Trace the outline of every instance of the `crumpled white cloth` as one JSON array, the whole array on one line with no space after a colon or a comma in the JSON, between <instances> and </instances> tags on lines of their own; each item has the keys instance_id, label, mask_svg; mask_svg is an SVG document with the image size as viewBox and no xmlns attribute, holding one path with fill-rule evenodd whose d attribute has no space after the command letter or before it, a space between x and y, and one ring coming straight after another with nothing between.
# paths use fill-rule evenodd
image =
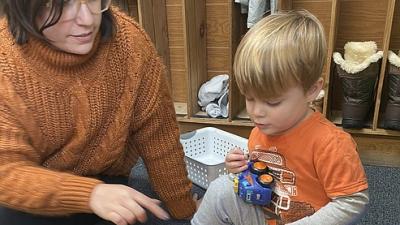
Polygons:
<instances>
[{"instance_id":1,"label":"crumpled white cloth","mask_svg":"<svg viewBox=\"0 0 400 225\"><path fill-rule=\"evenodd\" d=\"M244 13L248 13L247 22L247 27L250 28L262 18L266 11L272 10L270 11L272 12L273 7L275 12L275 0L269 0L271 1L263 0L235 0L235 3L240 3L241 5L241 12Z\"/></svg>"},{"instance_id":2,"label":"crumpled white cloth","mask_svg":"<svg viewBox=\"0 0 400 225\"><path fill-rule=\"evenodd\" d=\"M209 116L214 118L222 116L223 117L228 117L228 102L229 80L229 75L225 74L221 74L223 75L218 75L212 78L201 86L198 93L198 103L201 107L203 111L206 111Z\"/></svg>"},{"instance_id":3,"label":"crumpled white cloth","mask_svg":"<svg viewBox=\"0 0 400 225\"><path fill-rule=\"evenodd\" d=\"M217 103L212 102L208 104L205 108L206 113L211 117L213 118L222 117L227 118L228 116L228 110L229 106L228 99L228 92L225 92L224 95L219 98Z\"/></svg>"},{"instance_id":4,"label":"crumpled white cloth","mask_svg":"<svg viewBox=\"0 0 400 225\"><path fill-rule=\"evenodd\" d=\"M225 74L221 74L223 75L218 75L212 78L201 86L198 93L198 104L202 107L204 107L215 100L221 97L224 93L228 91L229 77L229 75Z\"/></svg>"}]
</instances>

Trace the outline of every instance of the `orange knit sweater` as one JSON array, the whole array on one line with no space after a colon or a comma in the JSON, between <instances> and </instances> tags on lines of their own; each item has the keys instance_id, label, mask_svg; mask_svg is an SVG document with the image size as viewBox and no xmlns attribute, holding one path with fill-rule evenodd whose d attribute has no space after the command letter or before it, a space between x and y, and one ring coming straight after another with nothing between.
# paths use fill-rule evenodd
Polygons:
<instances>
[{"instance_id":1,"label":"orange knit sweater","mask_svg":"<svg viewBox=\"0 0 400 225\"><path fill-rule=\"evenodd\" d=\"M164 69L149 39L134 21L122 13L114 10L118 26L116 36L111 42L97 43L88 55L77 55L65 53L51 48L44 42L31 38L27 44L17 45L11 37L4 18L0 23L0 205L32 213L46 215L63 215L81 212L91 212L88 203L92 188L102 182L94 178L98 175L128 175L139 156L143 158L149 173L151 183L173 216L177 218L186 218L194 213L195 207L190 195L191 184L187 177L175 114L165 77Z\"/></svg>"}]
</instances>

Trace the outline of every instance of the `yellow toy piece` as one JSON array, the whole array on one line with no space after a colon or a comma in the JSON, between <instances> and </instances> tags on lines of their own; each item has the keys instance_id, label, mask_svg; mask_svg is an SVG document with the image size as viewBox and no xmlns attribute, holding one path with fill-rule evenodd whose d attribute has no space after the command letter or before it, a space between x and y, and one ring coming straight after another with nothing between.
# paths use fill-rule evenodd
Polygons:
<instances>
[{"instance_id":1,"label":"yellow toy piece","mask_svg":"<svg viewBox=\"0 0 400 225\"><path fill-rule=\"evenodd\" d=\"M234 184L234 192L237 193L238 193L238 189L239 181L237 177L236 176L233 180Z\"/></svg>"}]
</instances>

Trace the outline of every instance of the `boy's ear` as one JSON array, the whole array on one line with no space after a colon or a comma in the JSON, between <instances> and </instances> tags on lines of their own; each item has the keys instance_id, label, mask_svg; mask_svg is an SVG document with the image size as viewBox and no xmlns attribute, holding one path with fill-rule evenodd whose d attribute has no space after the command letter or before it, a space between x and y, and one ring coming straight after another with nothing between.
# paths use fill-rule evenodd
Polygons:
<instances>
[{"instance_id":1,"label":"boy's ear","mask_svg":"<svg viewBox=\"0 0 400 225\"><path fill-rule=\"evenodd\" d=\"M314 101L320 92L323 87L324 79L320 77L309 89L307 92L307 101L310 102Z\"/></svg>"}]
</instances>

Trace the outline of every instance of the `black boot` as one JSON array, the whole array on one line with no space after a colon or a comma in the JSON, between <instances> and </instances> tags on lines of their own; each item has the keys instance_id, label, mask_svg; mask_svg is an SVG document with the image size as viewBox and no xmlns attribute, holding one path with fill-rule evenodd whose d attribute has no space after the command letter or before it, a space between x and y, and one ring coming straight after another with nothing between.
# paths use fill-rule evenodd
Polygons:
<instances>
[{"instance_id":1,"label":"black boot","mask_svg":"<svg viewBox=\"0 0 400 225\"><path fill-rule=\"evenodd\" d=\"M379 72L380 67L378 62L370 64L366 69L357 73L352 74L348 73L342 69L339 65L336 65L337 73L342 83L344 99L342 109L342 126L345 128L360 128L364 127L365 122L371 109L373 109L374 96L374 92L377 79Z\"/></svg>"},{"instance_id":2,"label":"black boot","mask_svg":"<svg viewBox=\"0 0 400 225\"><path fill-rule=\"evenodd\" d=\"M388 101L386 107L385 114L385 118L384 122L385 128L389 129L400 130L400 68L390 64L388 78Z\"/></svg>"}]
</instances>

